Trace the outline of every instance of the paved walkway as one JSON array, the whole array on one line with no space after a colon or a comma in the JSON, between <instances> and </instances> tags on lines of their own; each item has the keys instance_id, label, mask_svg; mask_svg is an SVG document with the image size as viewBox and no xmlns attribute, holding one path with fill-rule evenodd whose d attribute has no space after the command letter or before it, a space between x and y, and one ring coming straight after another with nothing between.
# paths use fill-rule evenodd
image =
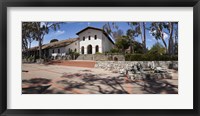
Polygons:
<instances>
[{"instance_id":1,"label":"paved walkway","mask_svg":"<svg viewBox=\"0 0 200 116\"><path fill-rule=\"evenodd\" d=\"M177 75L171 80L163 80L155 81L151 80L139 81L133 81L122 75L101 69L81 67L68 66L56 65L28 64L22 64L22 93L27 94L148 94L165 93L176 94L178 90L178 82ZM175 71L174 74L178 74Z\"/></svg>"}]
</instances>

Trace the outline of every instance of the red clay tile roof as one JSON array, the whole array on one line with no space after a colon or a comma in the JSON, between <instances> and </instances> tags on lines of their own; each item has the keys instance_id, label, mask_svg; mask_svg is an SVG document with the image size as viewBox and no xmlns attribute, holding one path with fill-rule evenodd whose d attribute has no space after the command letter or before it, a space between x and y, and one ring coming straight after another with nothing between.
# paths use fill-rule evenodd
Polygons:
<instances>
[{"instance_id":1,"label":"red clay tile roof","mask_svg":"<svg viewBox=\"0 0 200 116\"><path fill-rule=\"evenodd\" d=\"M50 43L46 44L43 45L42 48L43 49L53 48L66 46L78 40L80 38L71 38L69 39L63 40ZM31 48L30 47L29 51L39 50L39 46L36 46Z\"/></svg>"}]
</instances>

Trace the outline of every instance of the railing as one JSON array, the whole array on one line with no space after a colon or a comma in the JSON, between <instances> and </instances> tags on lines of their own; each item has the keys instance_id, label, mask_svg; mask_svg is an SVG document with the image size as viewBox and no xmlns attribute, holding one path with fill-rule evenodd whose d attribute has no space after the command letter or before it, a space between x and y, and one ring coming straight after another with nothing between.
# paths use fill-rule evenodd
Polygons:
<instances>
[{"instance_id":1,"label":"railing","mask_svg":"<svg viewBox=\"0 0 200 116\"><path fill-rule=\"evenodd\" d=\"M52 53L52 55L50 55L54 58L52 59L56 59L56 57L64 57L68 54L64 53Z\"/></svg>"}]
</instances>

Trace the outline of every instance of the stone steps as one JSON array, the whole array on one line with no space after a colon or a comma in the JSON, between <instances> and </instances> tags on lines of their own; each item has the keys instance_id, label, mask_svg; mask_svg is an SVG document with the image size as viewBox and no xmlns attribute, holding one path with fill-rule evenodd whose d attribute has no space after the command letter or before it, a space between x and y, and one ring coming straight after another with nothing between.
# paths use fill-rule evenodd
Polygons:
<instances>
[{"instance_id":1,"label":"stone steps","mask_svg":"<svg viewBox=\"0 0 200 116\"><path fill-rule=\"evenodd\" d=\"M79 57L75 60L94 60L94 55L90 54L85 55L83 54L79 55Z\"/></svg>"}]
</instances>

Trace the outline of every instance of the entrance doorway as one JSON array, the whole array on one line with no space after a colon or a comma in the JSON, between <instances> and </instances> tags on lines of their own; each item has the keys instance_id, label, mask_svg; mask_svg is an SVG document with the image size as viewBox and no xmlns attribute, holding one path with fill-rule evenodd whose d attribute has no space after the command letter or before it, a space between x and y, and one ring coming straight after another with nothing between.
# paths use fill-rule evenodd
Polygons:
<instances>
[{"instance_id":1,"label":"entrance doorway","mask_svg":"<svg viewBox=\"0 0 200 116\"><path fill-rule=\"evenodd\" d=\"M81 54L84 54L84 46L82 46L81 49Z\"/></svg>"},{"instance_id":2,"label":"entrance doorway","mask_svg":"<svg viewBox=\"0 0 200 116\"><path fill-rule=\"evenodd\" d=\"M92 45L88 45L87 48L87 54L92 54Z\"/></svg>"}]
</instances>

